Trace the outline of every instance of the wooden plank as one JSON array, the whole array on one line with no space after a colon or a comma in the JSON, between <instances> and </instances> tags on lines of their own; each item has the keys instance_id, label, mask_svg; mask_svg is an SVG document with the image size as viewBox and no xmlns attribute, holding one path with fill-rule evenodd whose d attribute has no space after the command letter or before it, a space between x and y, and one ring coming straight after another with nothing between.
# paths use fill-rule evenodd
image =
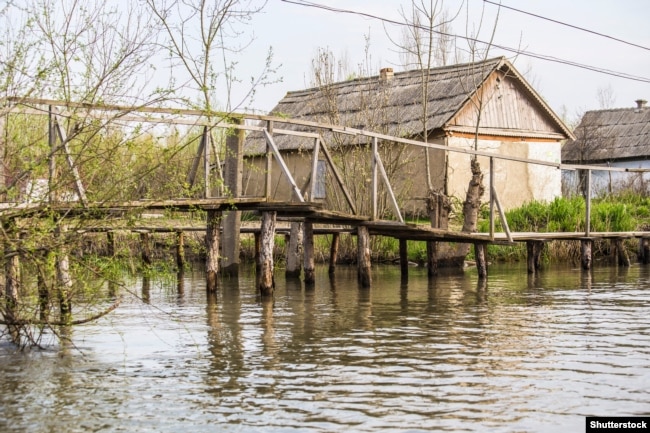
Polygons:
<instances>
[{"instance_id":1,"label":"wooden plank","mask_svg":"<svg viewBox=\"0 0 650 433\"><path fill-rule=\"evenodd\" d=\"M205 128L204 128L195 157L194 157L191 168L186 180L190 188L194 185L195 180L199 165L204 152L205 143L206 137L206 132Z\"/></svg>"},{"instance_id":2,"label":"wooden plank","mask_svg":"<svg viewBox=\"0 0 650 433\"><path fill-rule=\"evenodd\" d=\"M375 155L378 167L383 179L389 195L391 205L395 214L400 222L404 223L397 201L389 181L388 177L378 153Z\"/></svg>"},{"instance_id":3,"label":"wooden plank","mask_svg":"<svg viewBox=\"0 0 650 433\"><path fill-rule=\"evenodd\" d=\"M321 148L339 186L343 192L347 202L351 209L353 214L357 215L358 213L355 205L348 190L344 184L343 179L338 170L329 151L321 136L320 138Z\"/></svg>"},{"instance_id":4,"label":"wooden plank","mask_svg":"<svg viewBox=\"0 0 650 433\"><path fill-rule=\"evenodd\" d=\"M83 206L87 208L88 202L83 184L77 167L72 157L69 146L69 141L65 133L58 120L57 115L54 118L54 126L55 128L65 154L66 160L72 173L75 185L79 199Z\"/></svg>"},{"instance_id":5,"label":"wooden plank","mask_svg":"<svg viewBox=\"0 0 650 433\"><path fill-rule=\"evenodd\" d=\"M312 166L309 180L311 187L309 197L310 200L313 201L316 194L316 189L318 185L317 177L318 167L318 163L320 147L320 139L316 137L312 154Z\"/></svg>"},{"instance_id":6,"label":"wooden plank","mask_svg":"<svg viewBox=\"0 0 650 433\"><path fill-rule=\"evenodd\" d=\"M283 172L291 186L295 196L300 202L304 202L305 200L300 191L280 152L271 135L267 130L263 130L266 140Z\"/></svg>"}]
</instances>

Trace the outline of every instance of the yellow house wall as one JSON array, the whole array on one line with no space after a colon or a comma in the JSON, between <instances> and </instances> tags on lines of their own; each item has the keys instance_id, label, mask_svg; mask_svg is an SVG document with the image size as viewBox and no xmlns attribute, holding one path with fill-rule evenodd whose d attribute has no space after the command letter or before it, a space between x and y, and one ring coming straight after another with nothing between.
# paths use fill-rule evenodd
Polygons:
<instances>
[{"instance_id":1,"label":"yellow house wall","mask_svg":"<svg viewBox=\"0 0 650 433\"><path fill-rule=\"evenodd\" d=\"M495 187L501 205L506 209L517 207L532 200L543 201L550 201L561 195L561 171L553 167L505 160L494 158L494 165L495 171L494 175ZM500 155L560 163L561 146L560 142L537 142L517 141L481 140L478 150L490 152ZM465 154L449 152L449 194L464 200L471 175L470 166L470 156ZM479 162L484 175L485 192L483 200L489 201L490 162L488 157L479 157ZM448 137L450 147L473 149L473 139L460 137Z\"/></svg>"}]
</instances>

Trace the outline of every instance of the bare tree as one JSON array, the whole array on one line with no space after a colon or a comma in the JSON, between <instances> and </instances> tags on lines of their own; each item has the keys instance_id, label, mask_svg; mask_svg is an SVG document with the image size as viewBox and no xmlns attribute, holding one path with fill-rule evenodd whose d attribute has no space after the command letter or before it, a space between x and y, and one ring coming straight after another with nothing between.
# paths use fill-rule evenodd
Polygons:
<instances>
[{"instance_id":1,"label":"bare tree","mask_svg":"<svg viewBox=\"0 0 650 433\"><path fill-rule=\"evenodd\" d=\"M616 100L615 94L613 89L611 85L604 87L599 87L597 91L597 98L599 105L599 109L609 109L614 107Z\"/></svg>"},{"instance_id":2,"label":"bare tree","mask_svg":"<svg viewBox=\"0 0 650 433\"><path fill-rule=\"evenodd\" d=\"M226 112L245 106L253 96L258 86L268 84L273 78L273 51L270 47L261 71L257 76L251 77L248 90L239 101L232 101L233 84L242 81L236 74L236 61L233 57L246 49L254 38L244 33L243 27L251 22L254 16L263 10L266 3L252 0L147 0L145 1L156 16L166 35L166 41L162 45L169 53L172 68L180 67L189 77L187 82L181 83L179 87L188 87L199 96L198 107L209 112L219 107ZM198 105L188 101L192 105Z\"/></svg>"}]
</instances>

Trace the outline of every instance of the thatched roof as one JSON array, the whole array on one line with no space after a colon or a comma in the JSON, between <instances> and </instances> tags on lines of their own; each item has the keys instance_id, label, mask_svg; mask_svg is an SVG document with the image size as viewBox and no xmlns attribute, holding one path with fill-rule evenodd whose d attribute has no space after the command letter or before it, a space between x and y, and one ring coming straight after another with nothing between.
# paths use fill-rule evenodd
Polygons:
<instances>
[{"instance_id":1,"label":"thatched roof","mask_svg":"<svg viewBox=\"0 0 650 433\"><path fill-rule=\"evenodd\" d=\"M543 100L503 56L485 61L434 68L427 70L417 70L395 73L389 78L378 76L355 79L300 91L288 92L272 111L271 115L356 128L399 137L421 137L423 129L422 117L424 100L422 82L428 80L426 129L429 135L442 135L454 118L495 71L501 71L505 77L516 81L518 86L536 108L547 117L562 138L570 137L571 133ZM311 147L310 143L292 136L278 136L275 140L279 147L285 150ZM247 140L246 153L263 153L265 148L265 143L260 133L252 133ZM286 127L281 128L306 131L308 128L292 125Z\"/></svg>"},{"instance_id":2,"label":"thatched roof","mask_svg":"<svg viewBox=\"0 0 650 433\"><path fill-rule=\"evenodd\" d=\"M562 147L562 163L599 163L650 158L650 107L639 106L635 108L613 109L589 111L585 113L579 125L574 132L576 139L568 142Z\"/></svg>"}]
</instances>

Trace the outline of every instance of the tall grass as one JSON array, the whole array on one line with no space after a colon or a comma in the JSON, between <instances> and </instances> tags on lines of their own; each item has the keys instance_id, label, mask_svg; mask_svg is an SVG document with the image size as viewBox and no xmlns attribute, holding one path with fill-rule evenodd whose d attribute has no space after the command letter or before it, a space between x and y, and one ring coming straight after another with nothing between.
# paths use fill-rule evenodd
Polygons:
<instances>
[{"instance_id":1,"label":"tall grass","mask_svg":"<svg viewBox=\"0 0 650 433\"><path fill-rule=\"evenodd\" d=\"M520 207L506 212L509 229L513 232L585 232L586 206L584 198L579 197L557 198L548 203L536 201L529 202ZM591 205L590 229L594 232L620 232L650 229L650 198L630 192L624 192L617 195L606 196L593 199ZM526 249L524 245L506 246L489 246L487 255L493 260L509 261L525 259ZM565 246L566 242L553 242L548 244L547 256L563 260L570 257L566 256L574 254L577 249ZM479 230L483 232L489 231L489 215L484 211L482 215L483 219L479 223ZM496 225L497 230L503 230L501 221L497 220ZM608 251L608 248L600 248L597 245L596 250Z\"/></svg>"}]
</instances>

